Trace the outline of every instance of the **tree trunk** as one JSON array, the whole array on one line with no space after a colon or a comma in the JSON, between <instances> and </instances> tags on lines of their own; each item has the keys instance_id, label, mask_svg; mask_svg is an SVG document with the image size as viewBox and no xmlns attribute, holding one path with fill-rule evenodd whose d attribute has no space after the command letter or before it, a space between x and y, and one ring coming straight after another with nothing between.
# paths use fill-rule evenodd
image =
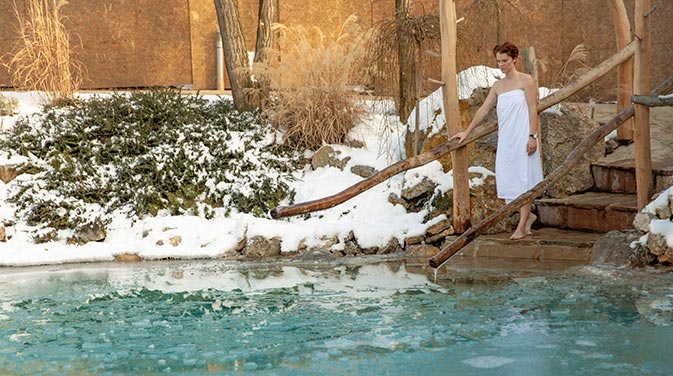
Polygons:
<instances>
[{"instance_id":1,"label":"tree trunk","mask_svg":"<svg viewBox=\"0 0 673 376\"><path fill-rule=\"evenodd\" d=\"M258 19L256 46L254 59L254 63L269 64L269 51L273 48L275 39L272 27L273 23L277 22L278 8L278 0L259 0ZM259 92L260 100L262 102L269 98L270 82L269 77L262 71L257 74L257 84Z\"/></svg>"},{"instance_id":2,"label":"tree trunk","mask_svg":"<svg viewBox=\"0 0 673 376\"><path fill-rule=\"evenodd\" d=\"M415 61L414 44L411 40L410 36L404 34L403 24L409 15L409 4L410 0L395 0L395 14L397 25L398 66L399 68L398 86L399 90L398 99L398 115L400 120L403 124L407 122L409 116L415 104L416 93L415 76Z\"/></svg>"},{"instance_id":3,"label":"tree trunk","mask_svg":"<svg viewBox=\"0 0 673 376\"><path fill-rule=\"evenodd\" d=\"M253 88L248 60L247 49L243 35L238 7L237 0L214 0L220 31L222 36L225 59L225 63L232 87L232 93L236 109L240 111L245 111L254 109L259 107L259 102L250 90Z\"/></svg>"}]
</instances>

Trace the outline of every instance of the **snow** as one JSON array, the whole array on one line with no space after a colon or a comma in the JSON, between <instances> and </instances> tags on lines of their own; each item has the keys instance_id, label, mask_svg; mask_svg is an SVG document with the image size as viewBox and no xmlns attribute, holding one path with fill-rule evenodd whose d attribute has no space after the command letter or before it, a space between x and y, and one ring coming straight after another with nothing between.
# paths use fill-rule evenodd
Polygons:
<instances>
[{"instance_id":1,"label":"snow","mask_svg":"<svg viewBox=\"0 0 673 376\"><path fill-rule=\"evenodd\" d=\"M135 254L146 260L214 258L234 255L240 240L258 235L267 238L277 237L281 239L281 252L295 251L302 243L309 247L330 246L330 239L337 238L342 241L334 247L343 247L343 241L352 231L361 247L385 246L393 237L402 242L405 238L422 235L428 227L447 217L441 216L424 223L427 212L409 213L401 206L391 204L387 197L392 193L399 194L404 185L428 179L437 184L436 191L445 192L452 189L452 175L444 172L439 162L435 161L424 166L399 174L369 190L337 206L308 217L300 216L276 220L233 211L224 215L224 208L211 219L192 216L171 216L161 212L158 216L132 221L120 213L107 228L107 238L101 242L91 242L81 246L67 244L63 241L35 244L28 234L29 226L22 222L7 227L7 241L0 243L0 266L19 266L87 262L109 261L122 254ZM380 170L404 157L404 134L406 126L399 123L386 102L368 103L370 115L352 131L350 137L363 142L365 148L353 148L342 145L333 145L334 149L341 152L340 158L351 157L343 170L332 167L323 167L312 171L309 167L297 172L297 179L290 188L296 190L295 203L313 200L334 194L363 179L349 171L354 165L368 165ZM20 117L40 112L43 96L34 92L2 92L5 97L18 99L19 115L0 117L1 130L6 130L13 126ZM474 67L459 76L461 98L467 98L476 87L492 85L500 71L485 67ZM440 90L421 101L421 129L431 128L435 133L444 122L443 115L435 115L442 104ZM21 175L7 185L0 180L0 226L5 221L13 221L14 207L6 201L11 185L21 179L30 179L30 175ZM651 224L651 230L665 235L669 246L673 244L673 225L669 220ZM669 204L673 191L671 187L643 210L654 213L657 207ZM492 172L482 167L470 167L470 172L481 176L471 178L471 186L481 185ZM9 156L8 151L0 151L0 166L25 162L32 157ZM540 88L540 97L550 94L554 90ZM409 129L415 128L413 112L409 122ZM80 94L84 99L92 94Z\"/></svg>"},{"instance_id":2,"label":"snow","mask_svg":"<svg viewBox=\"0 0 673 376\"><path fill-rule=\"evenodd\" d=\"M643 212L651 214L654 218L650 221L649 228L650 232L662 235L666 241L667 246L673 249L673 221L666 219L656 219L657 210L666 211L665 208L672 207L671 202L673 202L673 187L669 187L668 189L662 192L651 202L643 208ZM647 239L644 239L645 243L646 244Z\"/></svg>"},{"instance_id":3,"label":"snow","mask_svg":"<svg viewBox=\"0 0 673 376\"><path fill-rule=\"evenodd\" d=\"M446 217L442 216L424 224L425 211L408 214L403 207L387 202L391 192L399 193L403 183L403 175L399 174L351 200L307 218L301 216L284 219L259 218L246 213L216 212L213 220L194 216L172 216L162 212L155 216L132 221L120 212L107 228L107 238L101 242L91 242L81 246L67 244L63 241L34 244L28 224L19 222L6 227L8 240L0 244L0 266L20 266L67 263L109 261L122 254L135 254L146 260L213 258L234 255L240 240L258 235L267 238L280 237L282 252L295 251L302 243L309 247L330 246L329 240L335 237L343 241L352 231L362 247L384 246L393 238L403 241L406 237L422 235L429 226ZM340 145L333 146L344 157L351 158L343 170L332 167L324 167L313 170L308 168L297 172L297 178L292 187L296 192L295 203L312 200L336 193L364 179L350 172L351 166L368 165L378 169L384 168L403 157L403 126L382 106L353 130L351 137L364 142L365 147L358 149ZM20 116L25 116L41 111L41 96L37 93L2 92L5 97L19 99L19 115L1 117L4 130L13 126ZM14 207L7 200L11 186L22 179L32 179L31 175L24 174L7 184L0 181L0 223L14 220ZM433 165L421 168L445 191L451 188L451 175L443 173L441 166ZM0 165L10 165L23 162L29 157L10 157L6 151L0 151ZM475 178L476 185L480 178Z\"/></svg>"}]
</instances>

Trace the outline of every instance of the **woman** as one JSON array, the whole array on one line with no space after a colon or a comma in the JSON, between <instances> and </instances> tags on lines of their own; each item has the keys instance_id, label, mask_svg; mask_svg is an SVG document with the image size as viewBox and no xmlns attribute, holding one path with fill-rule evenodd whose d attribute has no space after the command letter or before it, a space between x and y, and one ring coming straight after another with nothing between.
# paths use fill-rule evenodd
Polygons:
<instances>
[{"instance_id":1,"label":"woman","mask_svg":"<svg viewBox=\"0 0 673 376\"><path fill-rule=\"evenodd\" d=\"M537 110L537 88L532 76L518 71L515 66L519 55L519 50L514 44L506 42L495 47L493 51L498 67L506 75L494 84L484 102L478 110L466 131L456 133L452 138L458 138L460 144L484 118L497 102L498 132L498 141L496 155L496 186L499 198L504 199L507 204L543 180L541 160L538 148L538 138L539 128ZM520 219L517 228L509 238L515 241L531 234L531 227L537 217L531 213L532 205L527 203L519 209Z\"/></svg>"}]
</instances>

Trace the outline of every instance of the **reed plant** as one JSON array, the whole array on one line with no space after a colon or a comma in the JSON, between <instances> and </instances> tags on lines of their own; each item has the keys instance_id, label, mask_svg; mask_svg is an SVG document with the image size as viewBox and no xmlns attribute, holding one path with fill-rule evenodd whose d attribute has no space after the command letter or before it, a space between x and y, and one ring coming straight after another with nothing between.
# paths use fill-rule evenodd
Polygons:
<instances>
[{"instance_id":1,"label":"reed plant","mask_svg":"<svg viewBox=\"0 0 673 376\"><path fill-rule=\"evenodd\" d=\"M356 124L363 112L351 88L357 74L361 71L364 54L361 38L364 34L358 26L356 16L351 16L335 30L325 31L317 27L309 28L276 24L274 28L279 34L279 48L282 52L282 58L278 50L274 51L279 57L270 59L275 64L264 67L266 73L271 80L271 86L275 93L266 112L272 124L284 132L286 143L298 147L317 148L326 143L340 143Z\"/></svg>"},{"instance_id":2,"label":"reed plant","mask_svg":"<svg viewBox=\"0 0 673 376\"><path fill-rule=\"evenodd\" d=\"M68 31L64 24L65 18L62 13L62 9L68 2L64 0L25 0L23 13L15 1L14 8L17 24L18 41L12 54L5 64L11 75L14 87L21 90L33 90L41 92L46 103L54 103L62 99L72 98L73 93L79 89L82 81L82 66L72 58L72 53Z\"/></svg>"}]
</instances>

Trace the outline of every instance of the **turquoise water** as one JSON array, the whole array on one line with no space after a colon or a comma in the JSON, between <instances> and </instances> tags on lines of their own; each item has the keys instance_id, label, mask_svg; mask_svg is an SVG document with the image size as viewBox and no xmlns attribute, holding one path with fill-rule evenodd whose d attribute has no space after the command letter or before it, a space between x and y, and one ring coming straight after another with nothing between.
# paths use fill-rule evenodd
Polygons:
<instances>
[{"instance_id":1,"label":"turquoise water","mask_svg":"<svg viewBox=\"0 0 673 376\"><path fill-rule=\"evenodd\" d=\"M160 263L83 265L0 270L0 375L214 375L242 374L283 375L671 375L671 350L673 346L673 275L584 267L544 271L534 265L519 269L502 264L493 267L456 265L440 270L436 283L431 269L395 261L361 265L360 261L337 265L297 264L245 264L229 262L168 262Z\"/></svg>"}]
</instances>

